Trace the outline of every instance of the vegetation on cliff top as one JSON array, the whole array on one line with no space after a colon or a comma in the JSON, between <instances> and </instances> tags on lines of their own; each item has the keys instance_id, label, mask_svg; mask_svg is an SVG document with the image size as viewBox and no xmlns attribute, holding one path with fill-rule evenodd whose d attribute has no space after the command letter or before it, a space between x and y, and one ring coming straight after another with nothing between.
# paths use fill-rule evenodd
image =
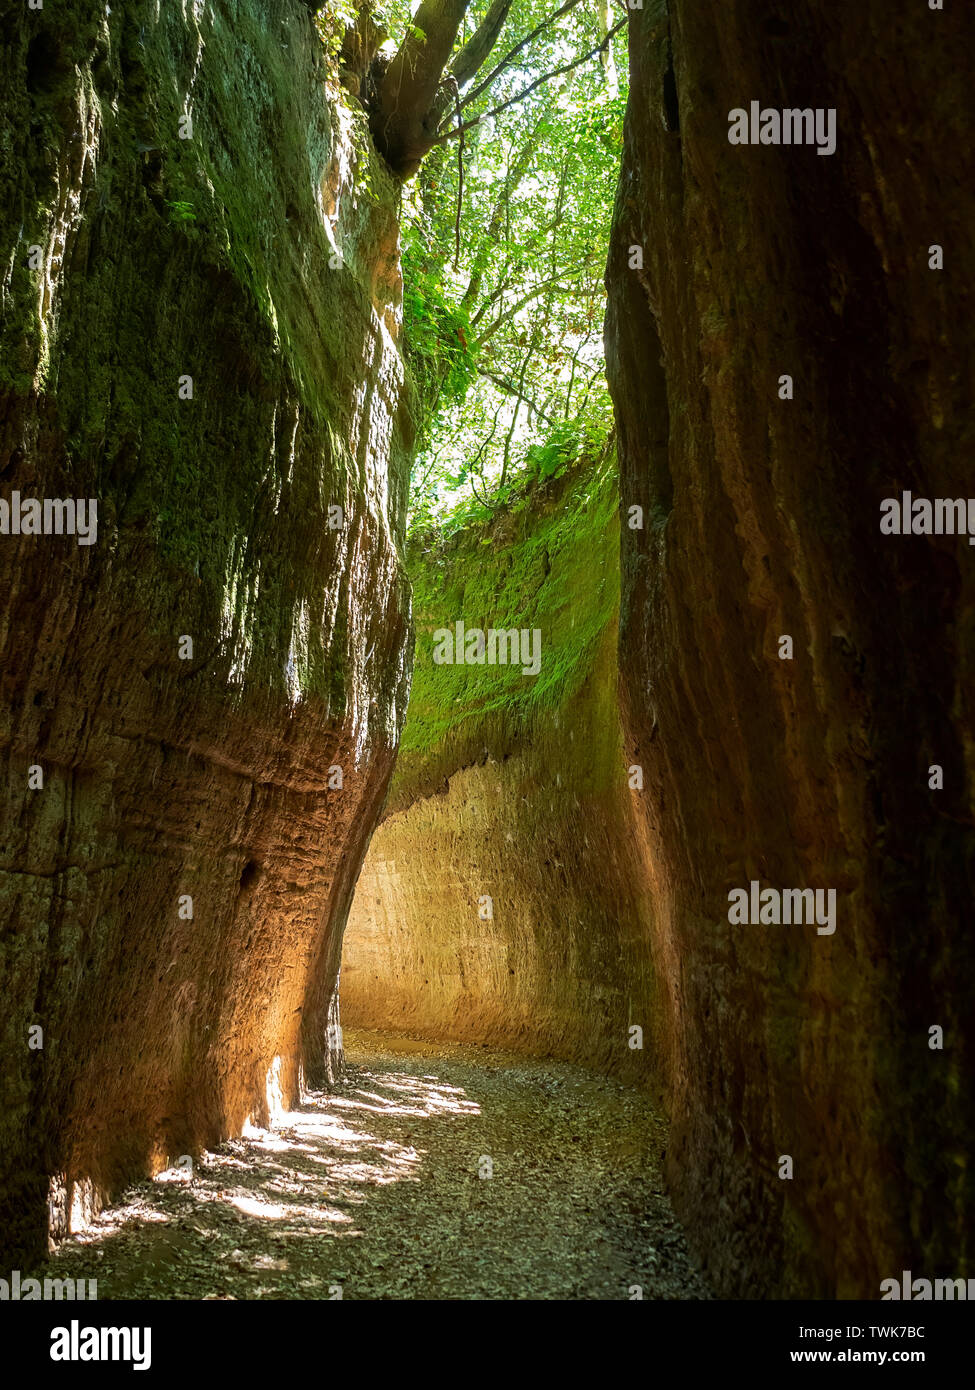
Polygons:
<instances>
[{"instance_id":1,"label":"vegetation on cliff top","mask_svg":"<svg viewBox=\"0 0 975 1390\"><path fill-rule=\"evenodd\" d=\"M416 648L412 690L395 779L395 801L429 789L456 768L492 755L501 758L531 732L539 718L549 719L567 704L591 673L607 635L614 646L619 587L618 558L618 499L615 455L577 460L561 477L542 484L528 480L513 505L480 524L471 524L449 536L435 529L412 535L407 560L413 581ZM543 655L539 674L527 678L519 665L436 665L433 660L433 633L451 627L459 619L468 627L540 630Z\"/></svg>"},{"instance_id":2,"label":"vegetation on cliff top","mask_svg":"<svg viewBox=\"0 0 975 1390\"><path fill-rule=\"evenodd\" d=\"M612 61L605 66L595 59L543 84L528 97L467 132L462 158L442 147L432 152L408 192L403 221L406 345L416 385L420 436L411 494L411 527L456 527L485 519L520 498L531 479L541 482L565 469L574 459L599 452L612 429L612 409L605 381L602 338L605 298L602 280L611 220L625 99L612 52L621 36L606 47ZM525 46L515 75L498 79L516 92L600 39L600 21L588 10L578 16L579 33L568 27L568 15L556 23L547 43ZM527 28L535 18L526 5L520 27ZM497 92L472 104L499 100Z\"/></svg>"},{"instance_id":3,"label":"vegetation on cliff top","mask_svg":"<svg viewBox=\"0 0 975 1390\"><path fill-rule=\"evenodd\" d=\"M424 0L411 16L405 4L363 11L338 50L347 85L366 107L375 144L403 184L402 233L405 345L418 438L411 488L408 566L413 582L417 637L413 691L395 782L420 786L491 749L502 755L544 714L550 721L591 671L616 620L618 527L612 414L603 359L604 273L625 106L620 18L607 6L525 0ZM518 665L434 665L431 634L460 620L470 627L541 630L545 653L540 672L529 680ZM426 104L426 120L416 123L416 103Z\"/></svg>"},{"instance_id":4,"label":"vegetation on cliff top","mask_svg":"<svg viewBox=\"0 0 975 1390\"><path fill-rule=\"evenodd\" d=\"M402 240L406 346L419 439L410 503L413 527L456 527L487 518L522 494L527 480L545 481L579 457L600 451L613 425L602 356L603 277L625 106L621 63L625 15L604 2L594 7L572 0L424 0L416 7L403 0L381 5L347 2L321 12L318 25L349 89L366 113L375 146L403 187Z\"/></svg>"}]
</instances>

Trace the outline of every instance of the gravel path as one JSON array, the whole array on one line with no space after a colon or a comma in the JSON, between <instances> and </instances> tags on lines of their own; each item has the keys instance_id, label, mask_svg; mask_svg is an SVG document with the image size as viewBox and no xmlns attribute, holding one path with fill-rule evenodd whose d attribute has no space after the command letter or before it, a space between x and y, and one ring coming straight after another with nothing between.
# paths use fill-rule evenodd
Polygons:
<instances>
[{"instance_id":1,"label":"gravel path","mask_svg":"<svg viewBox=\"0 0 975 1390\"><path fill-rule=\"evenodd\" d=\"M459 1045L423 1043L386 1035L346 1033L347 1076L335 1093L315 1095L268 1131L255 1131L202 1157L191 1180L174 1170L133 1189L90 1228L62 1245L48 1273L55 1277L98 1278L98 1298L458 1299L630 1299L639 1285L644 1299L709 1298L661 1187L657 1162L667 1133L643 1093L577 1067Z\"/></svg>"}]
</instances>

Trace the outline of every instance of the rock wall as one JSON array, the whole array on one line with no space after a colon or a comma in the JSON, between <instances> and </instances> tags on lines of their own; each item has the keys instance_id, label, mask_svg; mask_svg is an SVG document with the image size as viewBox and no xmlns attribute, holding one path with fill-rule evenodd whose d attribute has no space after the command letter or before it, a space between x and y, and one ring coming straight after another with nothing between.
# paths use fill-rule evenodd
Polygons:
<instances>
[{"instance_id":1,"label":"rock wall","mask_svg":"<svg viewBox=\"0 0 975 1390\"><path fill-rule=\"evenodd\" d=\"M406 727L385 815L367 854L345 936L341 985L342 1021L348 1026L405 1030L411 1035L499 1043L529 1052L573 1058L651 1082L653 970L648 948L649 887L642 881L616 702L616 649L619 527L614 458L597 467L586 463L532 495L531 504L466 528L439 550L417 542L409 555L417 630L415 673ZM434 635L461 620L468 629L538 629L541 661L536 676L506 665L433 663ZM631 1024L645 1029L644 1048L631 1046Z\"/></svg>"},{"instance_id":2,"label":"rock wall","mask_svg":"<svg viewBox=\"0 0 975 1390\"><path fill-rule=\"evenodd\" d=\"M0 1221L13 1265L45 1249L50 1196L54 1229L127 1179L231 1134L330 1069L328 1031L342 926L361 857L385 791L408 689L409 597L398 559L411 428L401 402L397 194L347 105L308 9L289 0L223 0L214 6L50 4L35 12L19 2L0 4L5 36L0 65L0 499L96 499L98 537L90 545L69 534L0 534L0 979L4 1110L0 1116Z\"/></svg>"},{"instance_id":3,"label":"rock wall","mask_svg":"<svg viewBox=\"0 0 975 1390\"><path fill-rule=\"evenodd\" d=\"M969 78L957 56L973 47L971 7L758 0L649 0L630 16L630 102L610 269L607 341L619 429L622 506L644 508L643 530L622 529L621 690L628 757L645 768L646 875L657 884L655 914L673 1128L667 1164L677 1207L726 1294L878 1297L886 1275L972 1276L975 942L967 919L972 901L973 553L963 536L882 535L880 506L885 497L964 498L971 490L972 284ZM729 924L729 892L754 881L767 887L836 889L836 927ZM761 107L835 110L836 150L729 143L730 111Z\"/></svg>"}]
</instances>

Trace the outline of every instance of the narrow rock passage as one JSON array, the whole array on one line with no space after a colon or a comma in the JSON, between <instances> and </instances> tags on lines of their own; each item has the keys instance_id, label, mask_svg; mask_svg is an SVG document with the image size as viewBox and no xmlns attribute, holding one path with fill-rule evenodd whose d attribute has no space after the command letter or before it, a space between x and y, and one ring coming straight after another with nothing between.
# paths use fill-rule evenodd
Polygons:
<instances>
[{"instance_id":1,"label":"narrow rock passage","mask_svg":"<svg viewBox=\"0 0 975 1390\"><path fill-rule=\"evenodd\" d=\"M98 1298L332 1298L378 1299L629 1299L638 1285L645 1299L706 1298L711 1294L692 1261L659 1179L658 1163L667 1132L643 1093L575 1066L463 1046L361 1033L346 1035L346 1078L333 1094L317 1093L266 1131L255 1131L205 1156L190 1181L175 1169L131 1190L119 1205L102 1213L93 1226L61 1247L50 1274L98 1280Z\"/></svg>"}]
</instances>

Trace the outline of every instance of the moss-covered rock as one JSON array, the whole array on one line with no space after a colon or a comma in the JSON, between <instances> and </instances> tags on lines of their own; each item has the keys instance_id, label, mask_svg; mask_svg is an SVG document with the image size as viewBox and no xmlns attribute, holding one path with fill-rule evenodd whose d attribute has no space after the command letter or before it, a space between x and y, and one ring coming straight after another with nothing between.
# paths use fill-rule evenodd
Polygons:
<instances>
[{"instance_id":1,"label":"moss-covered rock","mask_svg":"<svg viewBox=\"0 0 975 1390\"><path fill-rule=\"evenodd\" d=\"M397 194L341 86L308 10L283 0L229 0L219 5L97 6L66 2L36 10L4 4L5 41L0 62L0 264L0 496L97 499L98 542L82 548L71 536L0 536L0 735L4 796L0 819L0 984L4 993L0 1200L14 1252L43 1245L49 1183L56 1183L60 1222L83 1187L93 1199L125 1178L227 1135L267 1106L267 1085L286 1100L329 1066L327 1031L342 923L361 855L385 789L408 690L409 597L399 560L411 425L402 402ZM43 768L44 790L28 791L29 766ZM43 1051L27 1048L30 1026L43 1026Z\"/></svg>"}]
</instances>

